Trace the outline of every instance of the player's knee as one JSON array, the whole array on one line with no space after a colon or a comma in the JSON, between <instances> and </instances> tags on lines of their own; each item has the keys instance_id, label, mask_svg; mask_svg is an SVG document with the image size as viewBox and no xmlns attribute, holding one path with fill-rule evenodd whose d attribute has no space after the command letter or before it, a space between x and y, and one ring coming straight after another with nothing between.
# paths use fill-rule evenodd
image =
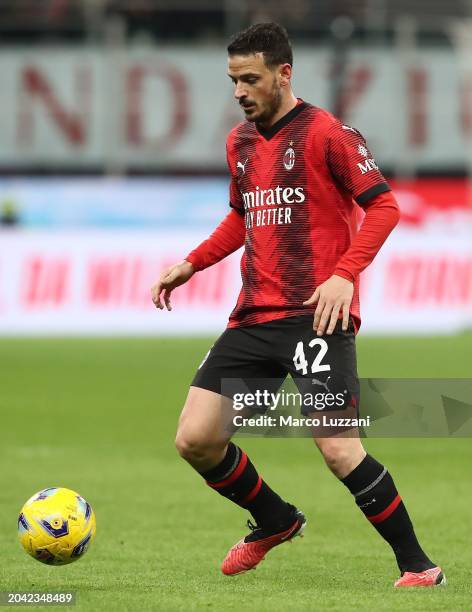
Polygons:
<instances>
[{"instance_id":1,"label":"player's knee","mask_svg":"<svg viewBox=\"0 0 472 612\"><path fill-rule=\"evenodd\" d=\"M318 447L322 454L327 466L338 477L343 478L353 470L357 466L365 452L360 444L353 444L345 438L328 438L321 441L317 442Z\"/></svg>"},{"instance_id":2,"label":"player's knee","mask_svg":"<svg viewBox=\"0 0 472 612\"><path fill-rule=\"evenodd\" d=\"M175 444L177 451L182 458L190 462L190 463L202 460L208 455L211 450L210 444L200 436L184 431L178 431L176 437Z\"/></svg>"}]
</instances>

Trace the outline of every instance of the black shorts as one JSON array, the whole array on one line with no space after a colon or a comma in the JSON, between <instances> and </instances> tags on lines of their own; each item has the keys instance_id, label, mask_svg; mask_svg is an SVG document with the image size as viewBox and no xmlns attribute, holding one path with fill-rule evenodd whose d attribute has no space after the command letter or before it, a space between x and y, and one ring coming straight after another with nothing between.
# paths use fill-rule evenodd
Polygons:
<instances>
[{"instance_id":1,"label":"black shorts","mask_svg":"<svg viewBox=\"0 0 472 612\"><path fill-rule=\"evenodd\" d=\"M252 393L262 389L275 393L281 386L287 375L291 375L300 393L343 393L347 405L354 407L357 414L359 402L359 384L357 369L354 327L351 320L347 331L343 331L339 320L332 335L317 336L313 329L313 314L289 317L251 326L226 329L211 348L201 364L191 384L196 387L204 388L232 399L235 392L243 389ZM313 410L302 405L302 413L307 414Z\"/></svg>"}]
</instances>

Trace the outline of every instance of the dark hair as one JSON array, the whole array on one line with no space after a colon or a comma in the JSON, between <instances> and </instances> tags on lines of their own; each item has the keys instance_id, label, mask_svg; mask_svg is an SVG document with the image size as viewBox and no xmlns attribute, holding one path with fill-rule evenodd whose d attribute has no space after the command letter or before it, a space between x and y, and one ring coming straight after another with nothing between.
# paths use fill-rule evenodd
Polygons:
<instances>
[{"instance_id":1,"label":"dark hair","mask_svg":"<svg viewBox=\"0 0 472 612\"><path fill-rule=\"evenodd\" d=\"M265 64L270 67L286 63L293 65L293 55L291 46L286 29L274 22L255 24L236 34L232 39L227 49L229 55L250 55L262 52Z\"/></svg>"}]
</instances>

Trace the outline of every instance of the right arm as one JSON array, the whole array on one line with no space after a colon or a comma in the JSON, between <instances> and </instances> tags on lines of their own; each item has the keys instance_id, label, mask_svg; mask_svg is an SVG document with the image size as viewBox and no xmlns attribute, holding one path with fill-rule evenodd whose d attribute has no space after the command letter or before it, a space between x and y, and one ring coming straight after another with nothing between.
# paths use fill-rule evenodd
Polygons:
<instances>
[{"instance_id":1,"label":"right arm","mask_svg":"<svg viewBox=\"0 0 472 612\"><path fill-rule=\"evenodd\" d=\"M209 237L204 241L184 259L191 264L196 272L204 269L213 265L240 248L244 244L245 238L245 228L244 217L233 208L225 218Z\"/></svg>"}]
</instances>

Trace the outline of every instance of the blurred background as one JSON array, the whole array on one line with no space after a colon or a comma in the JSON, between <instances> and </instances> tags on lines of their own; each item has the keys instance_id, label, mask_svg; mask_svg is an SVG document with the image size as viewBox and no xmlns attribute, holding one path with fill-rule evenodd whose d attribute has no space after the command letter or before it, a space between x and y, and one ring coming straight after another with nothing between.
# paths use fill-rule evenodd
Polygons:
<instances>
[{"instance_id":1,"label":"blurred background","mask_svg":"<svg viewBox=\"0 0 472 612\"><path fill-rule=\"evenodd\" d=\"M278 0L132 0L0 0L0 217L3 230L0 241L0 334L110 334L217 333L224 325L239 288L238 254L198 276L176 294L173 316L156 316L149 299L149 289L162 267L183 258L226 214L228 197L225 161L226 132L242 118L226 74L226 44L231 34L257 21L277 20L287 27L295 49L295 93L316 105L326 107L364 133L379 164L397 192L403 215L401 225L363 278L364 333L454 333L472 326L472 186L472 2L468 0L351 0L292 0L289 4Z\"/></svg>"}]
</instances>

